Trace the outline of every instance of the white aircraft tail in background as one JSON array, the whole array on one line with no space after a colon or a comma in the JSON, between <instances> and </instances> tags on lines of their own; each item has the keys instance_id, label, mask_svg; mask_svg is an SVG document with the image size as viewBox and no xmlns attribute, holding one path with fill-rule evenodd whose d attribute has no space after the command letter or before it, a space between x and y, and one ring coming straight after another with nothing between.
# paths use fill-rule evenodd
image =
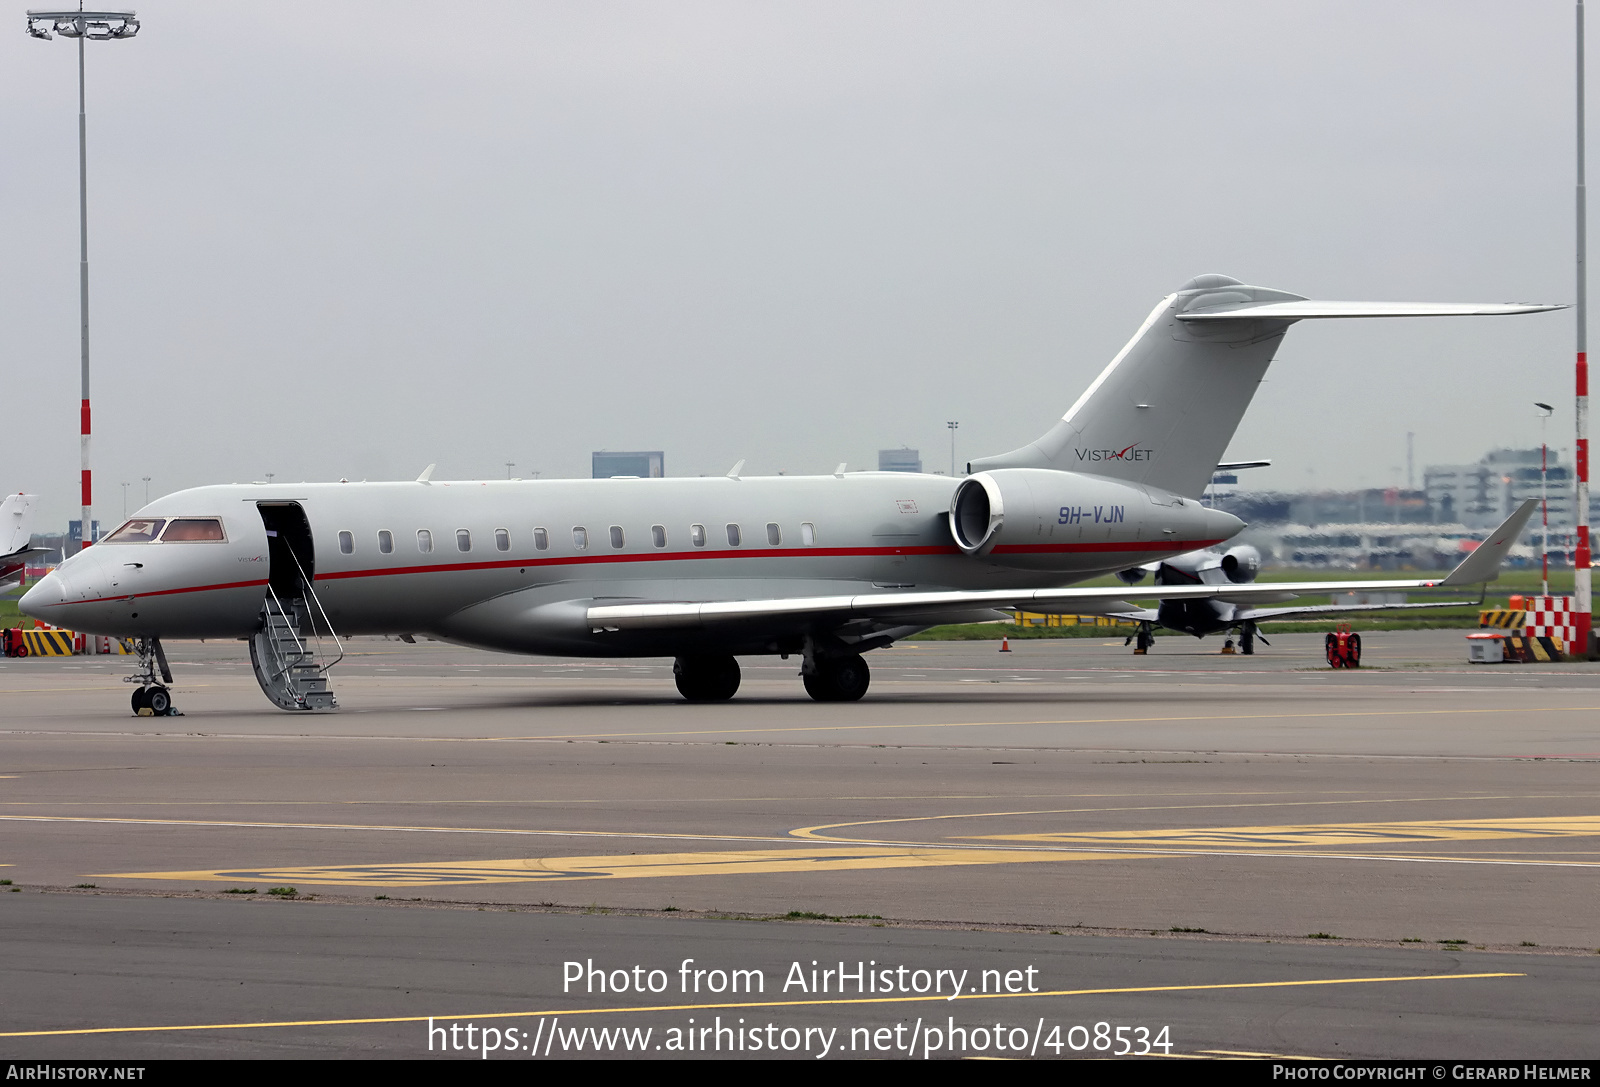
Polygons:
<instances>
[{"instance_id":1,"label":"white aircraft tail in background","mask_svg":"<svg viewBox=\"0 0 1600 1087\"><path fill-rule=\"evenodd\" d=\"M32 555L45 553L47 549L30 547L36 496L18 493L6 497L0 504L0 589L20 580L24 572L27 558Z\"/></svg>"}]
</instances>

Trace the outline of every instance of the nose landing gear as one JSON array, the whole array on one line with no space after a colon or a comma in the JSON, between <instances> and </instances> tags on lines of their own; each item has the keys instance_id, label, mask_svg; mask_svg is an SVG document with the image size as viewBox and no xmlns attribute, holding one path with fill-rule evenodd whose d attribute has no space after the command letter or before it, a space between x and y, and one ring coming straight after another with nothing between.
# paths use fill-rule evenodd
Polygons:
<instances>
[{"instance_id":1,"label":"nose landing gear","mask_svg":"<svg viewBox=\"0 0 1600 1087\"><path fill-rule=\"evenodd\" d=\"M140 685L132 693L130 701L135 716L181 716L173 705L168 685L173 682L171 671L158 638L139 638L134 641L137 660L135 674L124 677L124 681Z\"/></svg>"}]
</instances>

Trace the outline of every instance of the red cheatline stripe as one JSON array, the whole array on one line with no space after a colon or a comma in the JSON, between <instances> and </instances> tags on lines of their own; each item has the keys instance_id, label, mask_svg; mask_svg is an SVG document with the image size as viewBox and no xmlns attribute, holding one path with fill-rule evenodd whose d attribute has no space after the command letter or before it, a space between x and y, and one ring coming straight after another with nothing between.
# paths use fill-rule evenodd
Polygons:
<instances>
[{"instance_id":1,"label":"red cheatline stripe","mask_svg":"<svg viewBox=\"0 0 1600 1087\"><path fill-rule=\"evenodd\" d=\"M516 559L333 572L316 575L313 580L326 581L357 578L564 565L655 562L741 558L857 557L960 554L957 548L946 545L904 547L766 549L572 556L529 559ZM1189 551L1220 541L1159 541L1116 544L1016 545L1006 551L1016 553ZM267 579L222 583L57 603L50 606L120 600L267 585Z\"/></svg>"},{"instance_id":2,"label":"red cheatline stripe","mask_svg":"<svg viewBox=\"0 0 1600 1087\"><path fill-rule=\"evenodd\" d=\"M168 589L149 592L88 599L76 601L63 601L55 602L46 606L66 606L76 604L95 603L179 594L261 586L269 584L267 579Z\"/></svg>"}]
</instances>

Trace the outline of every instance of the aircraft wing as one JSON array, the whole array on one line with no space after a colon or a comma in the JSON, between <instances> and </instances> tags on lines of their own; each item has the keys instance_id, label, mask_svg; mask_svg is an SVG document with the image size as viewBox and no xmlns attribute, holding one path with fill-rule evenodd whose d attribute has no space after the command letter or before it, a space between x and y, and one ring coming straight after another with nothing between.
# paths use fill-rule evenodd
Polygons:
<instances>
[{"instance_id":1,"label":"aircraft wing","mask_svg":"<svg viewBox=\"0 0 1600 1087\"><path fill-rule=\"evenodd\" d=\"M1236 612L1233 618L1237 621L1281 621L1304 617L1320 617L1367 612L1416 610L1470 606L1479 602L1471 600L1406 603L1402 604L1326 605L1313 605L1298 607L1250 609Z\"/></svg>"},{"instance_id":2,"label":"aircraft wing","mask_svg":"<svg viewBox=\"0 0 1600 1087\"><path fill-rule=\"evenodd\" d=\"M1350 591L1452 588L1494 580L1505 557L1538 504L1530 498L1443 580L1339 581L1229 585L1156 586L1133 593L1127 586L888 593L766 599L621 603L588 607L588 623L595 632L653 629L705 629L719 626L787 621L832 630L855 622L926 625L930 617L994 610L1070 614L1083 610L1105 613L1135 594L1139 599L1182 600L1225 598L1238 603L1279 601L1287 594L1319 595Z\"/></svg>"}]
</instances>

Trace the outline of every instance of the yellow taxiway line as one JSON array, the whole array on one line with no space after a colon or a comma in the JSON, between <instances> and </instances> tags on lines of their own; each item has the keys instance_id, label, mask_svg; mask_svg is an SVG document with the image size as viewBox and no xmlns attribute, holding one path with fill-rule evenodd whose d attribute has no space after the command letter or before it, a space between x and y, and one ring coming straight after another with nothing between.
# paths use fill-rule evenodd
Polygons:
<instances>
[{"instance_id":1,"label":"yellow taxiway line","mask_svg":"<svg viewBox=\"0 0 1600 1087\"><path fill-rule=\"evenodd\" d=\"M970 994L952 997L939 995L740 1002L575 1009L554 1009L458 1015L405 1016L126 1027L107 1027L1 1032L0 1037L30 1037L331 1026L520 1018L606 1014L628 1014L822 1006L841 1006L955 1001L1196 992L1431 981L1473 980L1524 977L1523 973L1497 972L1489 973L1346 978L1061 990L1027 993Z\"/></svg>"}]
</instances>

